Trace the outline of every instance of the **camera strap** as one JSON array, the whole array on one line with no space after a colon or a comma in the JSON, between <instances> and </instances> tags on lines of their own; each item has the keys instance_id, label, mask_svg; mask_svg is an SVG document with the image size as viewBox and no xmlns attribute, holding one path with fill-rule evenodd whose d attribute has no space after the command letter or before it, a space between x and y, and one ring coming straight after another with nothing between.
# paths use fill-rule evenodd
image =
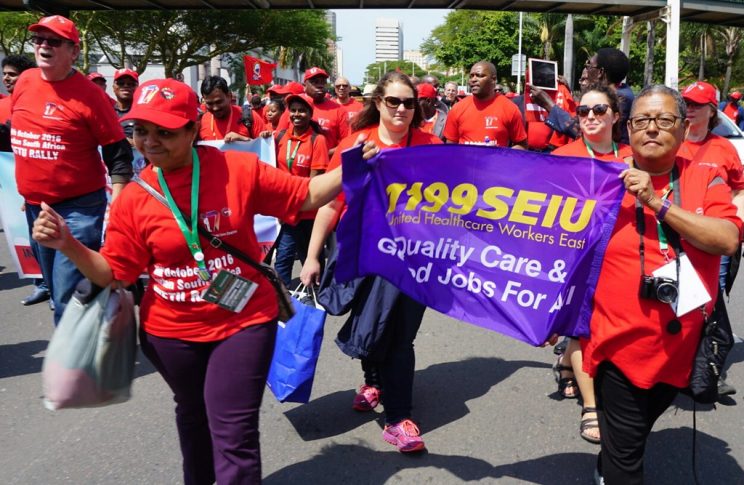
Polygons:
<instances>
[{"instance_id":1,"label":"camera strap","mask_svg":"<svg viewBox=\"0 0 744 485\"><path fill-rule=\"evenodd\" d=\"M675 252L677 269L677 280L679 283L680 261L680 257L682 253L681 241L678 233L666 223L657 221L657 228L659 236L660 246L668 240ZM644 237L646 228L644 214L644 208L640 201L636 198L635 204L636 224L637 231L639 235L639 243L640 265L641 276L645 276L645 248ZM679 173L676 164L672 170L670 176L670 190L672 193L674 204L681 207L681 189L679 181Z\"/></svg>"}]
</instances>

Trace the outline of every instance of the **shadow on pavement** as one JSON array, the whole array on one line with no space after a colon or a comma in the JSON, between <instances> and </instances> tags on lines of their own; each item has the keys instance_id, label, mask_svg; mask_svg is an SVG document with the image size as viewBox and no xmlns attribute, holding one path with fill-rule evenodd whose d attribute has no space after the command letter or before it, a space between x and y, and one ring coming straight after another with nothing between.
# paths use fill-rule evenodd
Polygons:
<instances>
[{"instance_id":1,"label":"shadow on pavement","mask_svg":"<svg viewBox=\"0 0 744 485\"><path fill-rule=\"evenodd\" d=\"M264 478L265 485L293 483L334 483L379 484L385 483L402 469L435 468L446 470L453 475L453 482L472 481L510 477L525 480L531 483L558 485L568 483L589 483L597 456L587 453L563 453L496 467L482 459L464 456L426 453L415 455L403 455L397 452L378 452L359 445L330 445L323 448L320 454L306 461L292 464Z\"/></svg>"},{"instance_id":2,"label":"shadow on pavement","mask_svg":"<svg viewBox=\"0 0 744 485\"><path fill-rule=\"evenodd\" d=\"M466 416L469 412L466 402L486 394L492 387L510 376L519 369L526 367L549 368L548 364L532 361L508 361L498 358L484 358L478 357L460 361L437 364L416 372L414 388L414 420L420 425L422 432L426 433ZM304 441L310 441L332 437L346 433L368 422L381 418L381 413L358 413L351 410L354 390L334 392L284 413ZM428 403L424 408L421 403Z\"/></svg>"},{"instance_id":3,"label":"shadow on pavement","mask_svg":"<svg viewBox=\"0 0 744 485\"><path fill-rule=\"evenodd\" d=\"M666 429L651 433L647 444L645 477L647 483L660 484L691 485L695 483L692 470L692 428L687 427L672 429ZM697 472L700 484L725 484L744 483L744 471L731 452L728 443L716 437L703 432L698 428L696 450ZM740 422L735 424L740 427Z\"/></svg>"},{"instance_id":4,"label":"shadow on pavement","mask_svg":"<svg viewBox=\"0 0 744 485\"><path fill-rule=\"evenodd\" d=\"M43 356L35 356L47 349L49 341L45 340L34 340L32 341L0 345L0 378L4 378L37 373L41 371Z\"/></svg>"},{"instance_id":5,"label":"shadow on pavement","mask_svg":"<svg viewBox=\"0 0 744 485\"><path fill-rule=\"evenodd\" d=\"M9 290L27 286L32 284L33 280L29 279L19 279L16 272L12 272L0 274L0 291L5 290Z\"/></svg>"}]
</instances>

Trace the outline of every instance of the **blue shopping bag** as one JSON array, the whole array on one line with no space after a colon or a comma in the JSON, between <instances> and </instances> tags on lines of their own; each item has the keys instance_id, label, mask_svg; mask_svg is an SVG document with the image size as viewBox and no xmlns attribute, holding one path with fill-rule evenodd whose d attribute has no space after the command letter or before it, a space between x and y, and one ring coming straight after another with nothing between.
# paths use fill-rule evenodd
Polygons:
<instances>
[{"instance_id":1,"label":"blue shopping bag","mask_svg":"<svg viewBox=\"0 0 744 485\"><path fill-rule=\"evenodd\" d=\"M287 402L308 403L310 396L317 362L320 351L326 314L325 310L318 305L313 291L311 289L311 297L302 299L292 298L296 313L287 323L279 322L273 358L266 383L279 402ZM299 293L295 292L296 297Z\"/></svg>"}]
</instances>

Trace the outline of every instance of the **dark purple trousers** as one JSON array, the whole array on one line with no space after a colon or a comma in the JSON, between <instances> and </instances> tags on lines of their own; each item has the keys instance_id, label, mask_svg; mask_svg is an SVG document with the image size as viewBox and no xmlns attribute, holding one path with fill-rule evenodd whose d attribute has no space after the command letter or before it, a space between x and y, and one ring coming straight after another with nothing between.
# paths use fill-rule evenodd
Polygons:
<instances>
[{"instance_id":1,"label":"dark purple trousers","mask_svg":"<svg viewBox=\"0 0 744 485\"><path fill-rule=\"evenodd\" d=\"M261 484L261 465L259 439L259 412L274 346L277 325L275 321L248 327L222 341L204 343L162 338L140 332L141 349L163 377L173 392L176 405L176 420L183 460L184 483L188 485L221 484Z\"/></svg>"}]
</instances>

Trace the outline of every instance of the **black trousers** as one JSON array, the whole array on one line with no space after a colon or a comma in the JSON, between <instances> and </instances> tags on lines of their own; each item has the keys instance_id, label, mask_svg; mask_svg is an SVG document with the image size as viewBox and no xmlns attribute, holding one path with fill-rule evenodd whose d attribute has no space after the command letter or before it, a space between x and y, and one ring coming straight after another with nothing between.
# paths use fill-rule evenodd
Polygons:
<instances>
[{"instance_id":1,"label":"black trousers","mask_svg":"<svg viewBox=\"0 0 744 485\"><path fill-rule=\"evenodd\" d=\"M601 438L601 450L598 467L607 485L634 485L643 483L644 454L647 438L655 422L674 400L679 390L671 385L658 384L649 389L644 389L634 386L620 370L609 361L605 361L599 367L595 380L595 389Z\"/></svg>"}]
</instances>

